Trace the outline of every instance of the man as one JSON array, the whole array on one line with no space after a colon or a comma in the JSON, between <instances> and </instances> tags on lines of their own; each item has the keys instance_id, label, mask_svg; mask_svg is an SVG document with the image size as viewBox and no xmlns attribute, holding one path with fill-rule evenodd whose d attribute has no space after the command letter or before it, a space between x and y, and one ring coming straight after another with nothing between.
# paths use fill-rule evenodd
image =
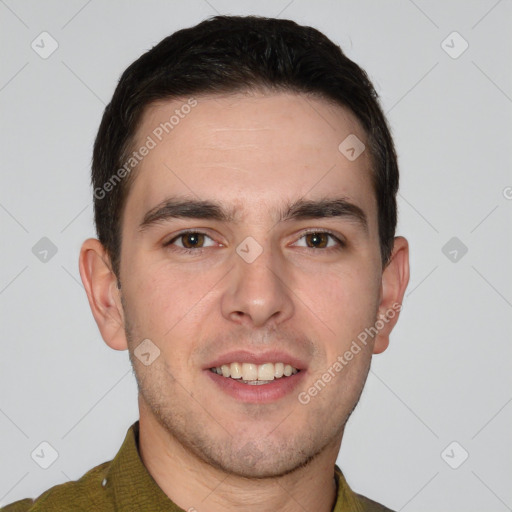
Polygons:
<instances>
[{"instance_id":1,"label":"man","mask_svg":"<svg viewBox=\"0 0 512 512\"><path fill-rule=\"evenodd\" d=\"M116 458L89 471L80 480L53 487L35 500L23 500L6 507L5 511L111 510L178 511L367 511L390 510L352 491L336 463L346 422L357 403L369 371L372 355L386 350L409 278L407 240L395 236L398 166L392 139L372 85L364 72L321 33L288 20L219 16L169 36L131 65L122 76L110 104L106 107L94 148L92 177L98 238L85 241L80 254L80 272L96 322L106 343L115 350L128 350L138 384L140 420L131 426Z\"/></svg>"}]
</instances>

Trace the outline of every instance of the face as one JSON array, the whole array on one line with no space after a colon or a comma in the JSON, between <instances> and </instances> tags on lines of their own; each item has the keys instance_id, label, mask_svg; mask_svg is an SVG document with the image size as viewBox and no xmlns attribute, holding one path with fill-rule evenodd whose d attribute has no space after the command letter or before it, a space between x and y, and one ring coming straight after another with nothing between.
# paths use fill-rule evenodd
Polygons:
<instances>
[{"instance_id":1,"label":"face","mask_svg":"<svg viewBox=\"0 0 512 512\"><path fill-rule=\"evenodd\" d=\"M341 441L342 430L361 393L374 347L371 337L341 370L332 369L361 333L376 322L381 307L382 267L380 258L376 199L372 185L368 150L352 161L337 148L351 133L364 142L366 137L355 117L349 111L324 101L290 93L254 94L198 98L194 108L182 109L187 100L163 102L148 109L138 130L137 148L151 137L156 144L138 166L122 217L121 293L128 344L146 414L152 414L171 437L202 460L229 473L250 477L276 476L288 473ZM151 340L150 353L160 355L148 366L134 356L135 349L145 339ZM170 119L177 109L181 114L169 133L154 130Z\"/></svg>"}]
</instances>

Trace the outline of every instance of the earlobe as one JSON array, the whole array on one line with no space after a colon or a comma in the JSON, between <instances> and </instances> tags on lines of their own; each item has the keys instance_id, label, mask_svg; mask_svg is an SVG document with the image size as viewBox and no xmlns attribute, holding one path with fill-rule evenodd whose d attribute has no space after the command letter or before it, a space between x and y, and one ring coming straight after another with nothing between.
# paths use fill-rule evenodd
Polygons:
<instances>
[{"instance_id":1,"label":"earlobe","mask_svg":"<svg viewBox=\"0 0 512 512\"><path fill-rule=\"evenodd\" d=\"M104 341L112 348L116 350L127 350L127 344L124 327L124 314L120 297L120 291L117 286L118 281L110 266L110 259L103 246L97 239L88 239L82 245L79 261L79 266L81 278L86 291L90 307Z\"/></svg>"},{"instance_id":2,"label":"earlobe","mask_svg":"<svg viewBox=\"0 0 512 512\"><path fill-rule=\"evenodd\" d=\"M409 252L408 243L406 239L402 237L396 237L394 241L394 245L390 260L383 271L381 289L381 300L379 306L378 318L376 324L378 331L375 341L373 353L376 354L383 352L388 347L390 334L397 322L402 305L403 298L409 281Z\"/></svg>"}]
</instances>

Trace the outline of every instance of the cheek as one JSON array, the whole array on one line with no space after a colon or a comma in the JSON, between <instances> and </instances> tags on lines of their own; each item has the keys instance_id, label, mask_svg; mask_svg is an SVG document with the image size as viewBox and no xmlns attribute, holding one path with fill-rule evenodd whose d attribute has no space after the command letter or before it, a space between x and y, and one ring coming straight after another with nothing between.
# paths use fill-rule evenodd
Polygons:
<instances>
[{"instance_id":1,"label":"cheek","mask_svg":"<svg viewBox=\"0 0 512 512\"><path fill-rule=\"evenodd\" d=\"M141 265L136 273L130 274L129 285L125 291L125 309L131 333L131 342L130 351L136 353L136 348L142 340L149 339L159 349L159 357L149 366L145 366L136 360L138 378L144 380L146 386L160 386L153 391L161 395L161 389L173 387L174 377L184 386L189 388L192 373L190 369L191 362L190 353L195 350L195 336L190 321L196 315L194 305L203 295L191 281L178 272L171 272L156 265Z\"/></svg>"},{"instance_id":2,"label":"cheek","mask_svg":"<svg viewBox=\"0 0 512 512\"><path fill-rule=\"evenodd\" d=\"M130 320L138 337L148 338L155 342L163 353L172 352L172 360L188 361L188 354L195 349L198 325L201 325L202 317L208 313L204 310L210 302L206 297L219 280L216 272L206 269L201 270L196 268L188 270L185 266L178 267L162 259L156 261L142 258L132 262L132 268L126 267L127 273L131 270L124 292L129 306Z\"/></svg>"},{"instance_id":3,"label":"cheek","mask_svg":"<svg viewBox=\"0 0 512 512\"><path fill-rule=\"evenodd\" d=\"M348 268L340 268L336 271L303 275L301 279L303 292L306 303L311 305L312 310L334 334L338 351L348 342L348 343L364 329L375 322L380 296L380 282L376 273L367 268L352 266Z\"/></svg>"}]
</instances>

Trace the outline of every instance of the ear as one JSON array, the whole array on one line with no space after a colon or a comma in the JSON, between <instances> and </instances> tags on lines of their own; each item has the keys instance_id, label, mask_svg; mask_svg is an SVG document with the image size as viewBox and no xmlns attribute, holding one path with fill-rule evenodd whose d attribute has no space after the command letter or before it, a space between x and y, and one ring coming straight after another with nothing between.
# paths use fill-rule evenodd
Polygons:
<instances>
[{"instance_id":1,"label":"ear","mask_svg":"<svg viewBox=\"0 0 512 512\"><path fill-rule=\"evenodd\" d=\"M373 353L376 354L383 352L388 347L390 334L397 322L402 305L404 294L409 281L409 249L407 240L401 236L394 239L394 245L390 259L383 271L381 287L381 297L376 325L378 329L378 333L375 340Z\"/></svg>"},{"instance_id":2,"label":"ear","mask_svg":"<svg viewBox=\"0 0 512 512\"><path fill-rule=\"evenodd\" d=\"M128 348L124 327L124 314L121 301L120 291L117 286L117 278L112 270L109 256L101 243L96 239L88 239L82 245L79 260L79 268L82 281L86 291L91 310L103 338L107 345L116 350L124 350Z\"/></svg>"}]
</instances>

